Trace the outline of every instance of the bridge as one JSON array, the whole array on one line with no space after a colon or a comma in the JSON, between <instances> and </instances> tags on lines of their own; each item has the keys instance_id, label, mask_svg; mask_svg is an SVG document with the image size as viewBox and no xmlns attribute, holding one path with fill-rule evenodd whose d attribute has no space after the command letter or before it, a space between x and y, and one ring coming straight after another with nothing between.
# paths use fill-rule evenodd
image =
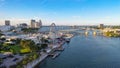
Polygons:
<instances>
[{"instance_id":1,"label":"bridge","mask_svg":"<svg viewBox=\"0 0 120 68\"><path fill-rule=\"evenodd\" d=\"M61 33L66 34L67 33L77 35L103 35L102 32L102 31L92 28L85 26L81 27L83 26L75 28L74 28L70 26L56 26L55 23L53 23L49 26L43 27L44 28L39 31L49 33L50 37L54 37Z\"/></svg>"},{"instance_id":2,"label":"bridge","mask_svg":"<svg viewBox=\"0 0 120 68\"><path fill-rule=\"evenodd\" d=\"M59 30L59 32L64 33L71 33L77 35L103 35L101 31L99 30L88 28L80 28L76 29L69 29L63 30Z\"/></svg>"}]
</instances>

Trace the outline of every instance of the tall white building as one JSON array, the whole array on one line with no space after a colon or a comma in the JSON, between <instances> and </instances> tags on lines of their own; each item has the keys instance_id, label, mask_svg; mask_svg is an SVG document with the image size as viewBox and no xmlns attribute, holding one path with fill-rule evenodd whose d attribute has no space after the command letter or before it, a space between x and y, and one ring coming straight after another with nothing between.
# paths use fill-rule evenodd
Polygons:
<instances>
[{"instance_id":1,"label":"tall white building","mask_svg":"<svg viewBox=\"0 0 120 68\"><path fill-rule=\"evenodd\" d=\"M42 25L42 21L40 19L38 23L37 21L37 28L40 28Z\"/></svg>"},{"instance_id":2,"label":"tall white building","mask_svg":"<svg viewBox=\"0 0 120 68\"><path fill-rule=\"evenodd\" d=\"M38 22L34 20L31 20L31 28L40 28L42 25L42 21L40 19Z\"/></svg>"},{"instance_id":3,"label":"tall white building","mask_svg":"<svg viewBox=\"0 0 120 68\"><path fill-rule=\"evenodd\" d=\"M31 28L35 28L35 25L36 21L32 19L31 22Z\"/></svg>"}]
</instances>

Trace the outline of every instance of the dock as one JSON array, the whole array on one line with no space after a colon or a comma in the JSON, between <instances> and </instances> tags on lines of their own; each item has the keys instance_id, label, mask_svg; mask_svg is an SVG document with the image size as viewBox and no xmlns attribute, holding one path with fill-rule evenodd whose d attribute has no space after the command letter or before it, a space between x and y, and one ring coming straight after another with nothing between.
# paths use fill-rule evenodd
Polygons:
<instances>
[{"instance_id":1,"label":"dock","mask_svg":"<svg viewBox=\"0 0 120 68\"><path fill-rule=\"evenodd\" d=\"M60 48L56 48L56 51L64 51L65 48L63 47L58 47Z\"/></svg>"},{"instance_id":2,"label":"dock","mask_svg":"<svg viewBox=\"0 0 120 68\"><path fill-rule=\"evenodd\" d=\"M55 52L48 55L51 56L53 59L60 55L61 52Z\"/></svg>"},{"instance_id":3,"label":"dock","mask_svg":"<svg viewBox=\"0 0 120 68\"><path fill-rule=\"evenodd\" d=\"M56 52L53 56L52 58L54 59L55 58L60 55L60 52Z\"/></svg>"}]
</instances>

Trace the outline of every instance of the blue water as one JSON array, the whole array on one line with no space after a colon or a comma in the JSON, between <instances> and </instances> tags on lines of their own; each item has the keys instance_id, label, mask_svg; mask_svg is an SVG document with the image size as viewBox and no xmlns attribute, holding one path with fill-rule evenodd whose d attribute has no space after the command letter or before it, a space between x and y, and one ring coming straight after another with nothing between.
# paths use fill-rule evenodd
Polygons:
<instances>
[{"instance_id":1,"label":"blue water","mask_svg":"<svg viewBox=\"0 0 120 68\"><path fill-rule=\"evenodd\" d=\"M65 49L58 57L54 59L48 58L41 63L40 63L38 68L120 68L120 38L109 38L101 36L96 36L88 35L90 36L78 35L80 36L76 36L72 38L70 43L69 44L65 44Z\"/></svg>"}]
</instances>

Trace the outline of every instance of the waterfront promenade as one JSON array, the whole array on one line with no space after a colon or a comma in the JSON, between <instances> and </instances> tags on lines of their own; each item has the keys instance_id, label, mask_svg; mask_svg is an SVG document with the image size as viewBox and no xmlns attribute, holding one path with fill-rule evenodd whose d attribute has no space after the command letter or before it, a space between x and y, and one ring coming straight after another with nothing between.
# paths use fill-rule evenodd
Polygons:
<instances>
[{"instance_id":1,"label":"waterfront promenade","mask_svg":"<svg viewBox=\"0 0 120 68\"><path fill-rule=\"evenodd\" d=\"M37 59L31 62L24 66L24 68L33 68L39 63L45 59L48 55L47 53L41 53L41 56Z\"/></svg>"},{"instance_id":2,"label":"waterfront promenade","mask_svg":"<svg viewBox=\"0 0 120 68\"><path fill-rule=\"evenodd\" d=\"M63 44L67 41L63 40L60 42L55 44L47 45L49 46L53 46L51 50L51 48L46 48L46 50L45 48L46 52L40 52L40 57L39 58L34 60L26 65L24 65L24 68L33 68L43 61L44 60L50 55L48 54L54 53L57 48L58 50L58 48L63 46Z\"/></svg>"}]
</instances>

